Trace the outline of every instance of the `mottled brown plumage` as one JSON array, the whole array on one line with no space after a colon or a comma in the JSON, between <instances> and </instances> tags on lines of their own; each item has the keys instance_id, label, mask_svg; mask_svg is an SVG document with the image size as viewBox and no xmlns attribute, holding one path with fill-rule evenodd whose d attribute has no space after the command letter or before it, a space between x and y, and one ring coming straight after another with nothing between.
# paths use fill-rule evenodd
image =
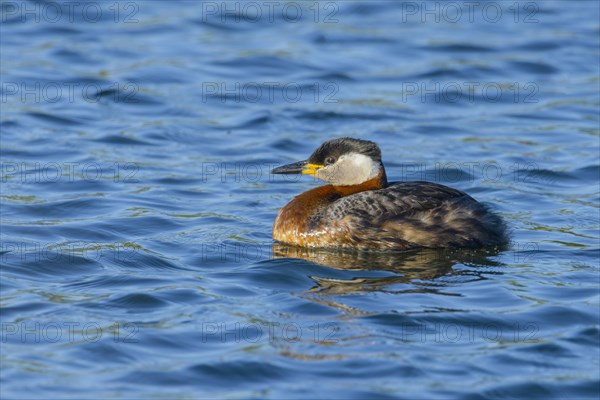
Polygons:
<instances>
[{"instance_id":1,"label":"mottled brown plumage","mask_svg":"<svg viewBox=\"0 0 600 400\"><path fill-rule=\"evenodd\" d=\"M485 206L461 191L431 182L405 182L388 184L379 149L373 142L344 138L326 142L305 162L292 164L275 169L273 173L300 173L311 174L334 183L318 187L298 195L280 210L273 227L273 238L280 242L306 247L328 247L382 250L405 250L419 248L464 247L470 248L503 244L507 241L504 222ZM353 176L369 176L364 182L356 183Z\"/></svg>"}]
</instances>

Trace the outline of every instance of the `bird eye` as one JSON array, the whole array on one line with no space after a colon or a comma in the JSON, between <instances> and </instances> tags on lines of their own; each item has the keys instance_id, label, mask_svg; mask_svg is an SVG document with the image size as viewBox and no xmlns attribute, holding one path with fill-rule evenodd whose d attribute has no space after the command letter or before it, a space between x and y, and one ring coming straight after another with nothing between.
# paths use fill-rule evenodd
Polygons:
<instances>
[{"instance_id":1,"label":"bird eye","mask_svg":"<svg viewBox=\"0 0 600 400\"><path fill-rule=\"evenodd\" d=\"M325 164L327 165L335 163L336 159L333 157L329 157L325 160Z\"/></svg>"}]
</instances>

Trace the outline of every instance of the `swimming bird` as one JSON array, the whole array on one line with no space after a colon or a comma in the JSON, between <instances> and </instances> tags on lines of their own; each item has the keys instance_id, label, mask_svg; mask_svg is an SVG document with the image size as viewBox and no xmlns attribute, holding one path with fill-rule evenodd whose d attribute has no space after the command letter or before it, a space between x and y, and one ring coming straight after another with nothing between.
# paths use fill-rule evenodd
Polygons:
<instances>
[{"instance_id":1,"label":"swimming bird","mask_svg":"<svg viewBox=\"0 0 600 400\"><path fill-rule=\"evenodd\" d=\"M351 138L340 138L327 141L317 148L307 160L278 167L272 170L272 174L301 174L310 175L329 183L299 194L280 210L273 227L273 238L279 242L304 247L327 248L343 248L363 250L406 250L422 248L444 248L498 246L506 243L507 238L505 225L501 218L466 193L440 184L423 181L388 183L380 149L374 142Z\"/></svg>"}]
</instances>

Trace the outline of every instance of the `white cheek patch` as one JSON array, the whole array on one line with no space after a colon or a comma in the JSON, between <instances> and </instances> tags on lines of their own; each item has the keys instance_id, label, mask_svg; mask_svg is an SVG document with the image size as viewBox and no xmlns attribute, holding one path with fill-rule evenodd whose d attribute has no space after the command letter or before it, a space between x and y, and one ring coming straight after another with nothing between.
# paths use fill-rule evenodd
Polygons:
<instances>
[{"instance_id":1,"label":"white cheek patch","mask_svg":"<svg viewBox=\"0 0 600 400\"><path fill-rule=\"evenodd\" d=\"M351 162L356 165L357 169L367 176L369 179L375 177L379 172L380 168L380 164L369 157L361 154L353 153L349 155Z\"/></svg>"},{"instance_id":2,"label":"white cheek patch","mask_svg":"<svg viewBox=\"0 0 600 400\"><path fill-rule=\"evenodd\" d=\"M358 153L349 153L351 154L342 155L334 165L338 170L340 178L338 184L343 185L357 185L376 177L380 171L380 164L369 157Z\"/></svg>"}]
</instances>

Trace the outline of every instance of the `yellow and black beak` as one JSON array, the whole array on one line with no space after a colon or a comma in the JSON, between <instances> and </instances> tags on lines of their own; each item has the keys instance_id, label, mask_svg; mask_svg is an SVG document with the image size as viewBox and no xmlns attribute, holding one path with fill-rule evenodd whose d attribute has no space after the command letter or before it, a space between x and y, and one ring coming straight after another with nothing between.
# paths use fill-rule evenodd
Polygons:
<instances>
[{"instance_id":1,"label":"yellow and black beak","mask_svg":"<svg viewBox=\"0 0 600 400\"><path fill-rule=\"evenodd\" d=\"M312 164L307 161L301 161L274 168L271 172L274 174L299 174L314 175L318 169L323 168L323 165L316 164Z\"/></svg>"}]
</instances>

